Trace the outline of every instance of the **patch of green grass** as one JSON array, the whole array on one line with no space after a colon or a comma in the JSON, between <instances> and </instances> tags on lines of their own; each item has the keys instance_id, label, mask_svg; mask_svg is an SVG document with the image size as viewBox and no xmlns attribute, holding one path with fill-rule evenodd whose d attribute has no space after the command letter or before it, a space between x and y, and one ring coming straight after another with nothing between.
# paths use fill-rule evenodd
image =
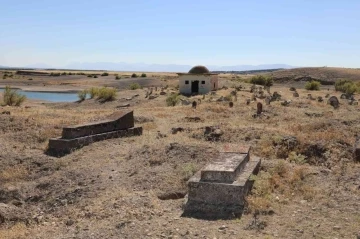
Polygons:
<instances>
[{"instance_id":1,"label":"patch of green grass","mask_svg":"<svg viewBox=\"0 0 360 239\"><path fill-rule=\"evenodd\" d=\"M141 77L147 77L147 76L144 72L143 74L142 72Z\"/></svg>"},{"instance_id":2,"label":"patch of green grass","mask_svg":"<svg viewBox=\"0 0 360 239\"><path fill-rule=\"evenodd\" d=\"M351 95L355 93L356 92L360 92L360 88L359 85L355 84L354 82L350 80L343 79L335 82L335 90L338 91L345 93L349 95Z\"/></svg>"},{"instance_id":3,"label":"patch of green grass","mask_svg":"<svg viewBox=\"0 0 360 239\"><path fill-rule=\"evenodd\" d=\"M103 72L101 76L109 76L109 73L105 72L104 73Z\"/></svg>"}]
</instances>

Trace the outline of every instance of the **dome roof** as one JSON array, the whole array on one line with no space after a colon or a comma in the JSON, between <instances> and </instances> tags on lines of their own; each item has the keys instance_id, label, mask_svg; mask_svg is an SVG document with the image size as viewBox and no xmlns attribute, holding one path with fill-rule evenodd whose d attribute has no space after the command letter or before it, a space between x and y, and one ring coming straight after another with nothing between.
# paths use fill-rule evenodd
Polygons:
<instances>
[{"instance_id":1,"label":"dome roof","mask_svg":"<svg viewBox=\"0 0 360 239\"><path fill-rule=\"evenodd\" d=\"M194 66L193 69L192 67L188 73L191 74L209 74L210 72L205 66L197 65L199 66Z\"/></svg>"}]
</instances>

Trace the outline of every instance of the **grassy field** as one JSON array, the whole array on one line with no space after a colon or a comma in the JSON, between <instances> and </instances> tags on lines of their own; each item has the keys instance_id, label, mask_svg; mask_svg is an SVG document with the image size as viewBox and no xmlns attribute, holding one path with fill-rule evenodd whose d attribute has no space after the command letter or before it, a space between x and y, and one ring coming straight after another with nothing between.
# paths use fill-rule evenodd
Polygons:
<instances>
[{"instance_id":1,"label":"grassy field","mask_svg":"<svg viewBox=\"0 0 360 239\"><path fill-rule=\"evenodd\" d=\"M82 76L39 77L34 75L32 80L15 75L11 78L3 79L0 73L0 84L32 88L48 87L55 90L84 89L91 87L112 86L118 89L116 100L104 103L94 99L71 103L44 103L28 100L20 107L0 107L0 215L0 238L331 238L356 238L360 230L360 205L360 165L353 161L353 145L360 129L360 109L358 105L349 105L347 100L340 100L340 107L336 109L326 103L327 94L334 95L340 99L341 92L335 92L333 86L322 86L320 91L308 91L304 89L304 82L289 82L272 86L270 91L280 93L283 99L266 105L263 98L246 105L246 101L252 98L251 85L242 81L252 76L239 77L229 74L220 76L222 89L214 95L194 96L188 100L202 99L195 111L190 105L170 107L166 106L166 99L171 92L176 92L176 74L147 74L147 79L131 78L116 80L114 75L92 79ZM215 158L220 149L236 144L244 144L253 146L252 154L262 158L262 166L251 194L247 198L248 205L244 216L234 220L207 221L181 217L183 200L160 200L157 196L172 193L187 193L186 179ZM61 158L52 157L45 154L49 138L60 136L64 126L101 120L119 110L118 106L127 103L134 112L136 125L143 127L144 133L140 137L112 139L92 144ZM203 135L203 126L218 126L224 133L218 142L206 141ZM229 96L232 91L241 84L242 88L238 93L233 109L225 102L214 101L222 96ZM152 93L160 96L155 99L144 98L149 86L158 86L158 90ZM127 84L138 82L144 85L143 89L127 90ZM262 102L264 111L261 117L255 117L257 102ZM183 127L186 131L175 134L170 133L173 127ZM320 102L306 98L310 92L315 99L320 95L325 101ZM185 117L201 117L201 122L188 122ZM294 98L289 86L295 86L300 97ZM160 86L167 86L166 95L160 95ZM10 205L10 213L4 213L4 205ZM285 100L292 100L286 107L280 104ZM260 212L255 221L255 212ZM7 110L10 114L1 114Z\"/></svg>"}]
</instances>

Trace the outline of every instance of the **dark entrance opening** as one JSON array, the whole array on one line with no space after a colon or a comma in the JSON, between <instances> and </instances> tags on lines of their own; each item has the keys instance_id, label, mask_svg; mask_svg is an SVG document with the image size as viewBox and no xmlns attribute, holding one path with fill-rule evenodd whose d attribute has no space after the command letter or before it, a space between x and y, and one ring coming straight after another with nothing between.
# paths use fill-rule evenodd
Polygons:
<instances>
[{"instance_id":1,"label":"dark entrance opening","mask_svg":"<svg viewBox=\"0 0 360 239\"><path fill-rule=\"evenodd\" d=\"M199 81L192 81L191 84L191 89L192 93L198 93L199 91Z\"/></svg>"}]
</instances>

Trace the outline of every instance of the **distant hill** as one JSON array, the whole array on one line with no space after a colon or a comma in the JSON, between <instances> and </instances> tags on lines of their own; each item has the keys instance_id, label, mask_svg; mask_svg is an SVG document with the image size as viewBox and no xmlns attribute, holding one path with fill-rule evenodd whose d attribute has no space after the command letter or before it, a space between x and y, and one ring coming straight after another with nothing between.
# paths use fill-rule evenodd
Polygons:
<instances>
[{"instance_id":1,"label":"distant hill","mask_svg":"<svg viewBox=\"0 0 360 239\"><path fill-rule=\"evenodd\" d=\"M112 62L74 62L61 67L55 67L47 64L41 63L32 64L16 68L21 68L28 69L26 68L37 69L62 69L85 70L96 70L119 71L124 71L147 72L187 72L194 66L190 65L168 64L157 64L135 63L130 63L120 62L116 63ZM287 69L294 68L294 66L283 64L264 64L260 65L241 65L225 66L205 65L210 71L217 72L224 72L251 71L255 71L267 69L267 70L278 69ZM8 66L3 68L9 68Z\"/></svg>"},{"instance_id":2,"label":"distant hill","mask_svg":"<svg viewBox=\"0 0 360 239\"><path fill-rule=\"evenodd\" d=\"M302 81L306 81L315 80L319 81L323 84L334 84L336 80L343 79L347 79L356 81L360 81L360 68L349 68L327 67L303 67L305 68L300 68L281 70L265 74L271 76L272 76L276 82Z\"/></svg>"}]
</instances>

